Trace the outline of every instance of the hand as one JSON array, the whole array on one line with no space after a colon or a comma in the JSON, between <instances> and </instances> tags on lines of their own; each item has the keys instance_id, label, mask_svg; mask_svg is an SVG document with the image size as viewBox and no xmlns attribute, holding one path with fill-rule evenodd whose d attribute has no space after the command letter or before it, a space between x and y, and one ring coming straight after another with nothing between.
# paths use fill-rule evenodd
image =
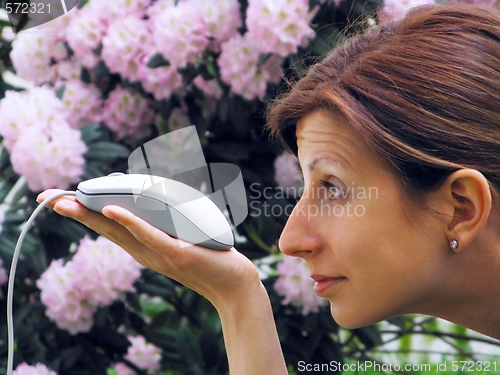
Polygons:
<instances>
[{"instance_id":1,"label":"hand","mask_svg":"<svg viewBox=\"0 0 500 375\"><path fill-rule=\"evenodd\" d=\"M78 202L74 196L65 196L53 200L47 207L52 208L58 213L64 216L70 217L82 223L120 246L144 266L172 278L194 290L209 299L217 308L228 302L235 302L239 299L244 298L246 293L251 293L261 288L261 284L255 267L250 260L233 248L226 251L213 250L194 245L181 247L181 241L172 237L152 226L123 208L116 206L106 206L101 214L88 209ZM59 191L54 189L43 192L38 196L37 200L40 204L51 195Z\"/></svg>"}]
</instances>

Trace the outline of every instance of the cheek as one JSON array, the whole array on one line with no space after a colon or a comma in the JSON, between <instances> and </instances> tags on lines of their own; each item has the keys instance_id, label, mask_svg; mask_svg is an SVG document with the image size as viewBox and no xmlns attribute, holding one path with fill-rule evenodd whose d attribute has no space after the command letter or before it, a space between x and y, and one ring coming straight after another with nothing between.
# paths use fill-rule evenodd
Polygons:
<instances>
[{"instance_id":1,"label":"cheek","mask_svg":"<svg viewBox=\"0 0 500 375\"><path fill-rule=\"evenodd\" d=\"M334 266L339 266L349 280L342 292L330 299L332 315L340 325L352 328L374 323L392 316L405 313L419 302L432 288L431 274L432 270L432 257L426 249L433 246L429 238L415 230L398 207L382 201L366 203L365 215L337 218L333 224L335 230L330 229L330 245L335 254Z\"/></svg>"}]
</instances>

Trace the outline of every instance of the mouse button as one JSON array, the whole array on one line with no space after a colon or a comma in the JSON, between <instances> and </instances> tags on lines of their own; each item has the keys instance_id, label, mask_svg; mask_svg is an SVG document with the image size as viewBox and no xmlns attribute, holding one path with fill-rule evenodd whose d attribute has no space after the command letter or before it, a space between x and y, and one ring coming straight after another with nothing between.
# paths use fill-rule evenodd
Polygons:
<instances>
[{"instance_id":1,"label":"mouse button","mask_svg":"<svg viewBox=\"0 0 500 375\"><path fill-rule=\"evenodd\" d=\"M223 249L227 249L233 247L234 245L234 238L233 234L231 230L225 232L218 236L213 237L213 240L223 245L224 245Z\"/></svg>"},{"instance_id":2,"label":"mouse button","mask_svg":"<svg viewBox=\"0 0 500 375\"><path fill-rule=\"evenodd\" d=\"M175 206L175 209L193 223L197 227L207 235L212 238L219 236L231 230L229 223L221 211L210 199L205 196L201 197L201 198L180 204Z\"/></svg>"},{"instance_id":3,"label":"mouse button","mask_svg":"<svg viewBox=\"0 0 500 375\"><path fill-rule=\"evenodd\" d=\"M123 175L121 176L116 176L108 177L110 176L101 177L81 182L79 184L77 188L83 193L92 195L99 194L134 194L138 195L143 191L144 181L148 176L146 175Z\"/></svg>"},{"instance_id":4,"label":"mouse button","mask_svg":"<svg viewBox=\"0 0 500 375\"><path fill-rule=\"evenodd\" d=\"M168 208L166 204L156 199L152 199L152 198L141 195L135 197L135 203L138 208L149 211L164 211Z\"/></svg>"},{"instance_id":5,"label":"mouse button","mask_svg":"<svg viewBox=\"0 0 500 375\"><path fill-rule=\"evenodd\" d=\"M152 198L164 202L170 206L176 207L178 205L205 197L204 194L188 185L171 179L154 177L154 179L147 179L144 184L144 188L141 194L143 196Z\"/></svg>"}]
</instances>

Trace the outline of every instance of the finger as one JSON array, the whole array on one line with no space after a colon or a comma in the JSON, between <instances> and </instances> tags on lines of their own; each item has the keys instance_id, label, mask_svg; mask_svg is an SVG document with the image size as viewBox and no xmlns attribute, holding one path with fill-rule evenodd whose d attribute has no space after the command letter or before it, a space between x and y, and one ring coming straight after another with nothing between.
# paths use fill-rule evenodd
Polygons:
<instances>
[{"instance_id":1,"label":"finger","mask_svg":"<svg viewBox=\"0 0 500 375\"><path fill-rule=\"evenodd\" d=\"M66 216L78 221L85 225L99 234L104 236L121 246L125 244L133 238L128 232L116 222L107 218L99 213L86 208L78 202L67 199L63 199L56 202L54 206L54 211L63 216Z\"/></svg>"},{"instance_id":2,"label":"finger","mask_svg":"<svg viewBox=\"0 0 500 375\"><path fill-rule=\"evenodd\" d=\"M48 198L54 194L62 192L64 190L56 189L50 189L41 193L37 196L36 201L40 204ZM71 201L75 201L77 199L73 196L70 195L66 196L58 197L47 204L47 208L53 208L56 202L61 200L65 200L66 199Z\"/></svg>"},{"instance_id":3,"label":"finger","mask_svg":"<svg viewBox=\"0 0 500 375\"><path fill-rule=\"evenodd\" d=\"M154 249L162 249L166 246L171 246L178 247L179 245L178 240L149 224L140 218L134 215L122 207L110 205L103 208L102 212L104 216L115 221L124 227L141 243L147 247Z\"/></svg>"}]
</instances>

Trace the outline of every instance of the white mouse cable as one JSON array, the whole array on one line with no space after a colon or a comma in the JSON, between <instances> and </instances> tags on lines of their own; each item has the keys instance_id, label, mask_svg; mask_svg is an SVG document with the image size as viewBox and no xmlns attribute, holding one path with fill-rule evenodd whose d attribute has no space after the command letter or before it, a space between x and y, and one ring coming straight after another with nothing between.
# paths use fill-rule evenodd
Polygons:
<instances>
[{"instance_id":1,"label":"white mouse cable","mask_svg":"<svg viewBox=\"0 0 500 375\"><path fill-rule=\"evenodd\" d=\"M76 195L76 191L64 191L52 195L45 200L37 207L28 220L23 228L16 245L14 252L10 270L8 286L7 303L7 315L8 337L8 352L7 371L7 375L12 375L14 354L14 335L13 312L13 295L15 275L22 244L31 225L42 209L53 200L62 196L72 195L72 196Z\"/></svg>"}]
</instances>

